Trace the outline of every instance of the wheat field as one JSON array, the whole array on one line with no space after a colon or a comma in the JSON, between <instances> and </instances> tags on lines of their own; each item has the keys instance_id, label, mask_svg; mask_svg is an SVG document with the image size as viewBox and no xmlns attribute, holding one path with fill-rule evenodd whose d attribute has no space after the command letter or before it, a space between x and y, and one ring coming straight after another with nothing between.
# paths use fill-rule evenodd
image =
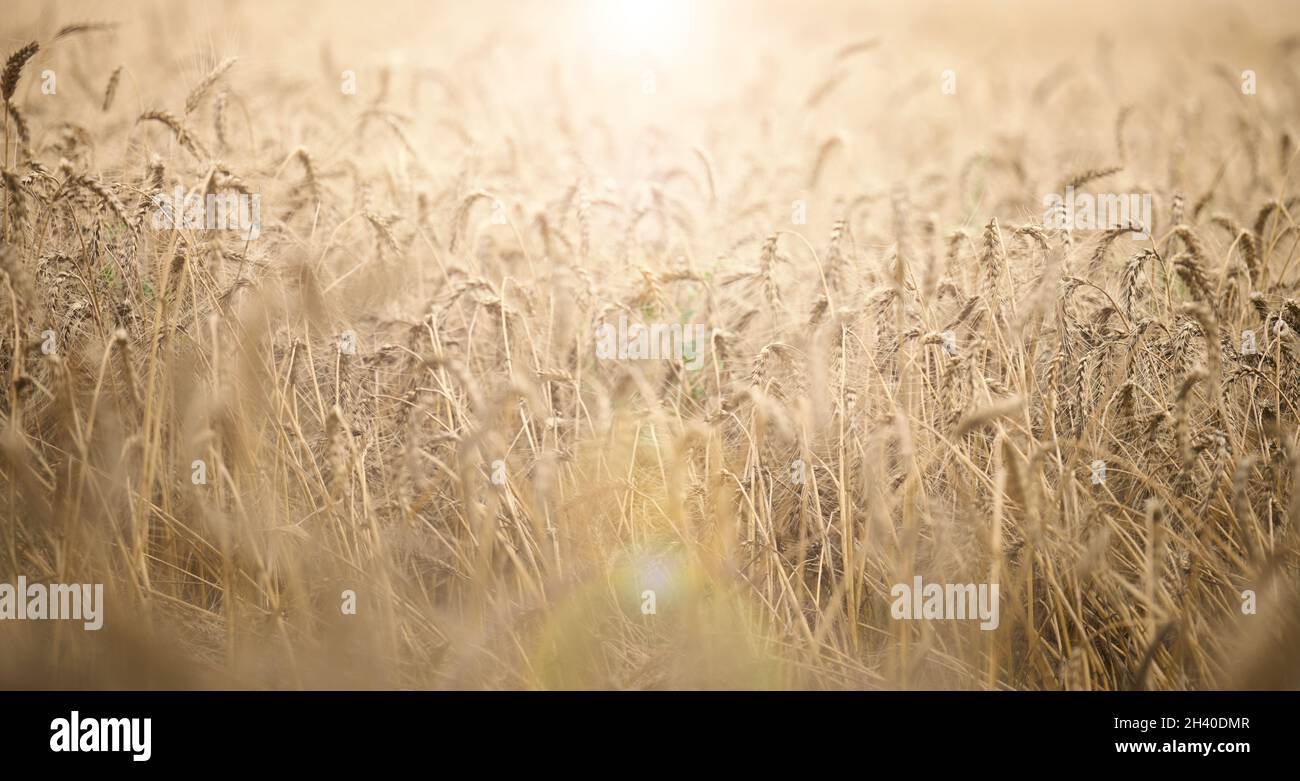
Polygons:
<instances>
[{"instance_id":1,"label":"wheat field","mask_svg":"<svg viewBox=\"0 0 1300 781\"><path fill-rule=\"evenodd\" d=\"M3 242L0 261L0 581L104 584L102 630L62 621L0 621L0 685L5 688L614 689L1196 689L1300 687L1300 196L1300 13L1292 3L581 2L543 3L19 3L5 7ZM997 585L998 621L897 619L894 588L923 582ZM1149 195L1150 222L1093 229L1051 223L1043 198L1065 193ZM599 350L603 325L699 326L697 342L650 358ZM175 195L258 203L258 231L165 219Z\"/></svg>"}]
</instances>

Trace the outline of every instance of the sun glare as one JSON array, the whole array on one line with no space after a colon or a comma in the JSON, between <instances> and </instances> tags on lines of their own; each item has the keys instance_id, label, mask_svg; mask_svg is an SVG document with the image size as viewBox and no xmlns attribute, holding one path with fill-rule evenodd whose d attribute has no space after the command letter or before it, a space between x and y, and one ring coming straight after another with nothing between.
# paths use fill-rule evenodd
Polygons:
<instances>
[{"instance_id":1,"label":"sun glare","mask_svg":"<svg viewBox=\"0 0 1300 781\"><path fill-rule=\"evenodd\" d=\"M679 0L593 0L590 13L590 34L594 42L610 53L632 56L644 56L671 57L684 49L692 31L692 4Z\"/></svg>"}]
</instances>

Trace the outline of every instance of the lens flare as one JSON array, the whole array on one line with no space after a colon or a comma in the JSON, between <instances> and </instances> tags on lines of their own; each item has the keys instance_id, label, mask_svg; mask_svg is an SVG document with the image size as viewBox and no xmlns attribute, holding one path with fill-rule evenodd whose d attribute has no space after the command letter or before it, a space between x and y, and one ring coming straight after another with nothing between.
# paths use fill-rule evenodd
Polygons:
<instances>
[{"instance_id":1,"label":"lens flare","mask_svg":"<svg viewBox=\"0 0 1300 781\"><path fill-rule=\"evenodd\" d=\"M680 0L594 0L590 9L589 37L602 51L629 56L647 56L670 58L682 52L687 46L694 28L692 5Z\"/></svg>"}]
</instances>

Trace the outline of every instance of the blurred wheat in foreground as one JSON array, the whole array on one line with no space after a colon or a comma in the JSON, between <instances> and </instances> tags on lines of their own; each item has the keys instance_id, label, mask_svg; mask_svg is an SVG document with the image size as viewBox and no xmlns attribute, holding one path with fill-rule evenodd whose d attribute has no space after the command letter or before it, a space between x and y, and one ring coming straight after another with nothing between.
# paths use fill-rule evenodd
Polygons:
<instances>
[{"instance_id":1,"label":"blurred wheat in foreground","mask_svg":"<svg viewBox=\"0 0 1300 781\"><path fill-rule=\"evenodd\" d=\"M1288 3L1154 3L1141 8L1030 4L664 4L690 17L687 33L616 24L577 2L546 5L142 4L115 21L84 22L100 9L19 2L4 20L3 246L0 253L0 580L106 584L103 630L57 621L0 622L0 684L5 687L612 688L1300 688L1300 277L1297 170L1300 93L1300 14ZM893 619L891 588L919 577L934 583L998 583L1000 623ZM1065 191L1151 195L1151 237L1046 225L1041 201ZM596 329L619 321L705 327L704 352L629 361L597 354ZM158 222L157 203L178 190L185 196L260 199L259 235Z\"/></svg>"}]
</instances>

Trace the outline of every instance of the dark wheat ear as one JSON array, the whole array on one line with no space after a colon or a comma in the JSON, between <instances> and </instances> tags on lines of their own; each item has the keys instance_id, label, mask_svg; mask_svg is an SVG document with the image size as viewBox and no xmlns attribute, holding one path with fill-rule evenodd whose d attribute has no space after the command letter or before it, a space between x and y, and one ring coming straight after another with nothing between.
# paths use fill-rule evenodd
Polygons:
<instances>
[{"instance_id":1,"label":"dark wheat ear","mask_svg":"<svg viewBox=\"0 0 1300 781\"><path fill-rule=\"evenodd\" d=\"M1123 170L1123 166L1110 166L1101 168L1089 169L1078 173L1063 182L1061 189L1062 193L1071 188L1078 189L1089 183L1105 177L1110 176Z\"/></svg>"},{"instance_id":2,"label":"dark wheat ear","mask_svg":"<svg viewBox=\"0 0 1300 781\"><path fill-rule=\"evenodd\" d=\"M137 118L137 123L150 120L158 122L166 126L176 135L177 141L199 160L209 159L211 156L192 131L180 120L169 112L158 110L144 112Z\"/></svg>"},{"instance_id":3,"label":"dark wheat ear","mask_svg":"<svg viewBox=\"0 0 1300 781\"><path fill-rule=\"evenodd\" d=\"M103 111L107 112L112 106L123 69L123 66L118 66L111 75L106 86L102 107Z\"/></svg>"},{"instance_id":4,"label":"dark wheat ear","mask_svg":"<svg viewBox=\"0 0 1300 781\"><path fill-rule=\"evenodd\" d=\"M6 101L10 99L16 91L16 87L23 68L29 59L34 56L39 49L39 43L32 41L16 51L7 59L3 72L0 76L0 96Z\"/></svg>"},{"instance_id":5,"label":"dark wheat ear","mask_svg":"<svg viewBox=\"0 0 1300 781\"><path fill-rule=\"evenodd\" d=\"M13 118L20 143L23 149L27 150L30 145L31 141L30 129L23 114L16 104L11 100L5 102L4 107L8 114ZM31 155L24 153L29 157Z\"/></svg>"}]
</instances>

